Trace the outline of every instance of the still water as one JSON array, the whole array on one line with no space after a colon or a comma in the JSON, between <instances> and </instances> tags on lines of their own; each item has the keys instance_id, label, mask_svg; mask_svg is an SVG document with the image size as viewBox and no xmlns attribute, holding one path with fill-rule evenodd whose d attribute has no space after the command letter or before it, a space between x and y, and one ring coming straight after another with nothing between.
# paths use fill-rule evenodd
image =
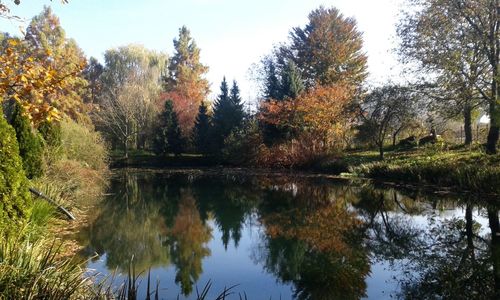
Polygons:
<instances>
[{"instance_id":1,"label":"still water","mask_svg":"<svg viewBox=\"0 0 500 300\"><path fill-rule=\"evenodd\" d=\"M197 289L200 293L207 283L211 284L207 299L214 299L226 287L233 287L230 299L292 299L392 299L396 298L419 299L437 298L468 299L495 298L495 273L499 290L499 237L492 238L491 232L498 226L498 207L479 205L483 199L403 191L373 185L367 182L309 176L296 176L273 174L251 174L246 171L207 171L193 170L171 171L120 170L114 174L107 197L93 213L89 224L78 233L78 239L83 246L82 256L91 258L87 267L103 274L113 274L117 283L127 278L131 257L136 273L144 272L139 277L139 299L145 299L148 272L150 268L151 286L159 285L160 299L196 299Z\"/></svg>"}]
</instances>

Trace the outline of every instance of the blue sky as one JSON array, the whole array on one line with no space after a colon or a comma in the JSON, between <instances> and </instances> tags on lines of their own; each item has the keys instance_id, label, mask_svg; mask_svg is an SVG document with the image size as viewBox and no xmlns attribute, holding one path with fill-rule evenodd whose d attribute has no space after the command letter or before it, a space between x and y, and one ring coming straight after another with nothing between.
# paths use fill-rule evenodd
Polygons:
<instances>
[{"instance_id":1,"label":"blue sky","mask_svg":"<svg viewBox=\"0 0 500 300\"><path fill-rule=\"evenodd\" d=\"M179 27L186 25L191 31L192 35L201 49L201 61L211 68L206 78L212 83L212 91L216 94L223 75L227 76L228 80L235 79L239 82L244 100L252 100L256 95L256 88L249 77L248 69L264 55L270 52L274 44L285 41L292 27L306 25L308 12L322 5L327 7L336 6L344 15L356 18L360 30L364 33L365 49L369 58L370 81L375 84L397 76L398 72L396 60L390 49L394 48L395 25L402 0L247 0L185 0L181 1L159 0L70 0L68 4L63 5L57 0L24 0L19 7L12 5L12 12L28 20L22 23L0 19L0 30L19 34L19 27L26 27L30 18L40 12L44 5L51 5L68 36L75 39L86 55L96 57L102 61L102 55L107 49L133 43L141 44L149 48L169 53L173 52L172 39L177 36Z\"/></svg>"}]
</instances>

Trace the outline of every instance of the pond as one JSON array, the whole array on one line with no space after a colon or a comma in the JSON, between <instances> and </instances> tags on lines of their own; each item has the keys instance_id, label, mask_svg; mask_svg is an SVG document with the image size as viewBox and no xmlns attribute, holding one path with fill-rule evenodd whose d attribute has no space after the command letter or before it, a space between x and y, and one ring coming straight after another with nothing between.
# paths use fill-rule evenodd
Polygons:
<instances>
[{"instance_id":1,"label":"pond","mask_svg":"<svg viewBox=\"0 0 500 300\"><path fill-rule=\"evenodd\" d=\"M210 171L190 170L168 171L134 170L117 170L112 178L108 195L94 211L88 225L79 232L77 238L84 247L81 256L89 258L88 267L103 274L113 274L116 283L125 281L131 264L137 273L139 300L146 297L148 272L153 287L158 286L160 299L193 299L209 283L208 299L214 299L227 287L233 293L228 299L281 299L341 299L446 298L459 299L492 298L499 285L499 237L490 235L498 226L498 207L477 205L482 199L470 199L463 195L426 194L422 192L397 190L363 181L279 174L253 174L249 171L214 170Z\"/></svg>"}]
</instances>

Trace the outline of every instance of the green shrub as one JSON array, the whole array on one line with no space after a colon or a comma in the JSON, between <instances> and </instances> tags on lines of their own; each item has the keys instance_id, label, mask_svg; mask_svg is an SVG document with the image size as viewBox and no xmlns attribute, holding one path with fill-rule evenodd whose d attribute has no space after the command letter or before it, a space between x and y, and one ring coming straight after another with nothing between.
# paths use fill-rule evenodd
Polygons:
<instances>
[{"instance_id":1,"label":"green shrub","mask_svg":"<svg viewBox=\"0 0 500 300\"><path fill-rule=\"evenodd\" d=\"M224 141L224 147L222 151L224 161L227 163L237 165L253 164L258 155L260 146L263 145L263 139L262 137L256 121L250 121L242 127L244 128L238 128L232 131Z\"/></svg>"},{"instance_id":2,"label":"green shrub","mask_svg":"<svg viewBox=\"0 0 500 300\"><path fill-rule=\"evenodd\" d=\"M31 198L28 189L28 181L24 172L21 158L19 155L19 150L15 132L13 128L9 125L3 116L2 110L0 106L0 226L21 220L26 214L31 202Z\"/></svg>"},{"instance_id":3,"label":"green shrub","mask_svg":"<svg viewBox=\"0 0 500 300\"><path fill-rule=\"evenodd\" d=\"M69 119L66 119L60 122L61 128L61 148L66 159L76 161L95 170L103 171L107 169L107 162L108 154L106 146L103 139L100 134L93 129L81 124L75 122Z\"/></svg>"},{"instance_id":4,"label":"green shrub","mask_svg":"<svg viewBox=\"0 0 500 300\"><path fill-rule=\"evenodd\" d=\"M51 121L43 121L38 127L38 131L42 136L47 146L54 147L59 147L61 144L61 125L59 122Z\"/></svg>"},{"instance_id":5,"label":"green shrub","mask_svg":"<svg viewBox=\"0 0 500 300\"><path fill-rule=\"evenodd\" d=\"M23 107L16 103L14 109L12 117L11 124L14 129L15 130L19 147L19 152L22 159L23 167L28 178L35 178L41 176L43 173L43 159L42 161L43 151L41 137L34 132L31 126L29 119L24 114Z\"/></svg>"}]
</instances>

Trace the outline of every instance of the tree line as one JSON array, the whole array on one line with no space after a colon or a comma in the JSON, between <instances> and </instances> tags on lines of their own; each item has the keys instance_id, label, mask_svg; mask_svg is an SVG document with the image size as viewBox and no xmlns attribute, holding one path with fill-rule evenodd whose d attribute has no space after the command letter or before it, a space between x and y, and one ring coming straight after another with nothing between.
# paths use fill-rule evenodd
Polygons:
<instances>
[{"instance_id":1,"label":"tree line","mask_svg":"<svg viewBox=\"0 0 500 300\"><path fill-rule=\"evenodd\" d=\"M126 158L131 149L153 151L159 155L198 153L231 163L264 166L306 166L327 156L339 154L348 148L377 147L382 158L387 145L413 146L418 143L434 142L445 132L448 120L463 122L466 144L472 144L472 124L479 114L488 114L491 120L486 145L487 153L496 153L498 141L498 0L455 1L427 0L409 0L396 30L401 41L397 52L406 69L412 71L412 82L398 84L389 82L377 87L367 86L368 70L362 35L354 18L344 16L338 9L321 7L309 13L307 24L291 29L289 38L261 60L255 73L261 89L256 112L250 113L244 109L237 82L228 83L223 77L217 99L209 101L210 86L205 77L209 67L200 62L200 49L186 27L181 27L174 41L173 55L147 49L140 45L129 45L106 50L103 65L95 58L87 59L74 40L66 38L57 18L48 7L33 19L23 39L2 34L4 73L3 88L13 100L18 98L37 128L40 120L57 118L61 114L92 124L105 136L112 149L122 150ZM22 68L24 76L16 76Z\"/></svg>"}]
</instances>

